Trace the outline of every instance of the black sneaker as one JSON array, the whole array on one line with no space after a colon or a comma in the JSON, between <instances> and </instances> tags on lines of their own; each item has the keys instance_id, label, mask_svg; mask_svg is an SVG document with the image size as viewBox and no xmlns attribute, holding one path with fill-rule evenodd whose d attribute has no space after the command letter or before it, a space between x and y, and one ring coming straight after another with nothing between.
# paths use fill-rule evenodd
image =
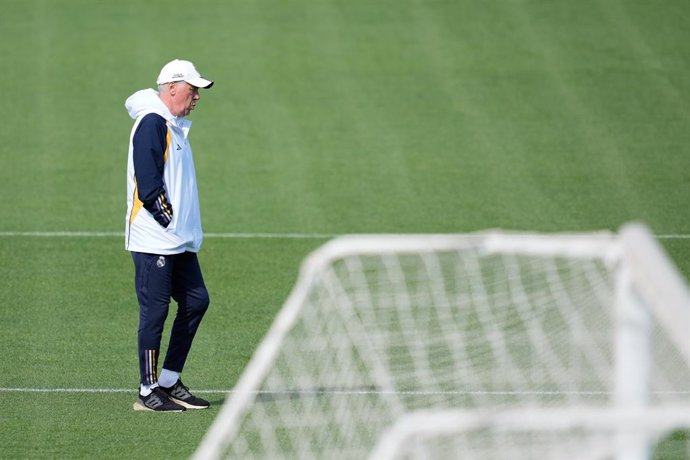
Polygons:
<instances>
[{"instance_id":1,"label":"black sneaker","mask_svg":"<svg viewBox=\"0 0 690 460\"><path fill-rule=\"evenodd\" d=\"M167 388L160 386L159 387L170 399L172 401L189 409L205 409L209 407L210 403L203 399L196 397L190 393L189 389L178 379L176 383L171 387Z\"/></svg>"},{"instance_id":2,"label":"black sneaker","mask_svg":"<svg viewBox=\"0 0 690 460\"><path fill-rule=\"evenodd\" d=\"M155 387L148 396L142 396L140 393L138 400L133 405L133 409L137 411L175 412L185 411L185 407L174 402L168 396L160 387Z\"/></svg>"}]
</instances>

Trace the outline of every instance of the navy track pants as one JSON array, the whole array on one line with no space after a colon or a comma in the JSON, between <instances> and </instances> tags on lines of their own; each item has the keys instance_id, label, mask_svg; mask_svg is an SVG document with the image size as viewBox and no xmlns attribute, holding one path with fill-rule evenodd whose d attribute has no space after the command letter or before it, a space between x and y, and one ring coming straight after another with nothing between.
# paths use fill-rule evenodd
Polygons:
<instances>
[{"instance_id":1,"label":"navy track pants","mask_svg":"<svg viewBox=\"0 0 690 460\"><path fill-rule=\"evenodd\" d=\"M202 275L196 253L188 252L167 256L132 252L135 269L135 287L140 309L138 335L138 348L141 384L148 385L156 383L158 374L158 357L164 325L167 317L171 298L178 303L177 312L173 323L168 347L163 367L171 371L182 372L186 360L199 325L209 305L209 296Z\"/></svg>"}]
</instances>

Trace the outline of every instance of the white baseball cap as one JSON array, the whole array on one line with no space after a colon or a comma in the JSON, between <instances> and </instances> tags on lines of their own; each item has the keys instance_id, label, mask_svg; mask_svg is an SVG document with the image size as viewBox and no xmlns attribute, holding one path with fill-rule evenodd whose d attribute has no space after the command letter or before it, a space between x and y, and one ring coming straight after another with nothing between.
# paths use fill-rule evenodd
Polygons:
<instances>
[{"instance_id":1,"label":"white baseball cap","mask_svg":"<svg viewBox=\"0 0 690 460\"><path fill-rule=\"evenodd\" d=\"M210 88L215 82L203 78L190 61L176 59L166 64L162 69L157 79L157 85L172 82L184 81L198 88Z\"/></svg>"}]
</instances>

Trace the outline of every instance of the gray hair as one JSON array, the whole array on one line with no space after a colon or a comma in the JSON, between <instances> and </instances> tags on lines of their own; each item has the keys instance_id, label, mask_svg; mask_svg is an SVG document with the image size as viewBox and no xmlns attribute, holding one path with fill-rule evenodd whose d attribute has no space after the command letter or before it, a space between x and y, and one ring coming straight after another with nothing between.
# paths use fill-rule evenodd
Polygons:
<instances>
[{"instance_id":1,"label":"gray hair","mask_svg":"<svg viewBox=\"0 0 690 460\"><path fill-rule=\"evenodd\" d=\"M163 93L168 92L168 87L169 83L174 83L175 85L179 85L180 83L184 83L184 81L176 81L174 82L169 82L163 83L158 85L159 93Z\"/></svg>"}]
</instances>

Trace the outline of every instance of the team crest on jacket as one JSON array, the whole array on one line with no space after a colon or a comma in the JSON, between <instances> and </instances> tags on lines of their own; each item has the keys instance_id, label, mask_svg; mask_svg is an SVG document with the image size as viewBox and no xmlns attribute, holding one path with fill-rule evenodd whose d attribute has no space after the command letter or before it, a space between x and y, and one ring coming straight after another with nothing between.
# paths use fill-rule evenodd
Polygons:
<instances>
[{"instance_id":1,"label":"team crest on jacket","mask_svg":"<svg viewBox=\"0 0 690 460\"><path fill-rule=\"evenodd\" d=\"M160 255L156 263L158 268L162 268L165 266L166 262L165 257L161 256Z\"/></svg>"}]
</instances>

